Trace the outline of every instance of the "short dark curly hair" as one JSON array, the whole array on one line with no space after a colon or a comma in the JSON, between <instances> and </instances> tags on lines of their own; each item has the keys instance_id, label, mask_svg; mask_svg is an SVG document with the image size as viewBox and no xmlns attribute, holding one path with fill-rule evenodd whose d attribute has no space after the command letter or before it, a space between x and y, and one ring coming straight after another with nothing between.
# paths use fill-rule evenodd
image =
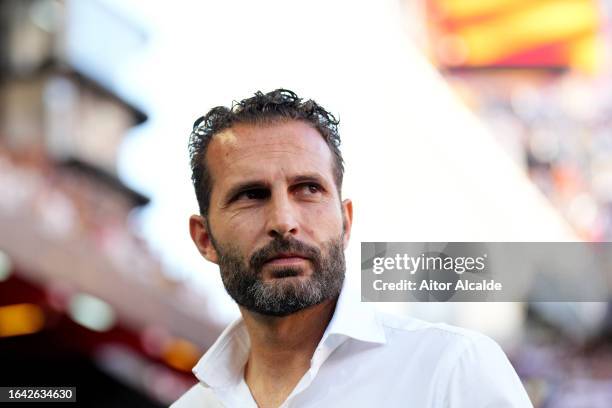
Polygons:
<instances>
[{"instance_id":1,"label":"short dark curly hair","mask_svg":"<svg viewBox=\"0 0 612 408\"><path fill-rule=\"evenodd\" d=\"M212 188L212 179L206 163L206 154L208 146L214 135L237 124L245 124L264 125L285 120L294 120L303 121L314 127L322 136L333 154L334 162L333 169L336 186L340 195L344 170L344 162L339 148L341 141L338 131L339 119L312 100L303 101L296 93L286 89L277 89L268 93L256 92L254 96L239 102L234 101L230 107L220 106L213 108L205 115L195 121L189 142L189 150L192 174L192 179L201 215L207 216Z\"/></svg>"}]
</instances>

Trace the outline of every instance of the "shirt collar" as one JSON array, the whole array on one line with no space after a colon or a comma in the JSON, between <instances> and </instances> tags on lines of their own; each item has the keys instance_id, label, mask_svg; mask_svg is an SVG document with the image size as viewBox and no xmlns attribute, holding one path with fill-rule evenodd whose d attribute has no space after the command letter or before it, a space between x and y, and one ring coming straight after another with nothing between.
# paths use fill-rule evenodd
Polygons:
<instances>
[{"instance_id":1,"label":"shirt collar","mask_svg":"<svg viewBox=\"0 0 612 408\"><path fill-rule=\"evenodd\" d=\"M384 329L373 307L366 303L360 303L358 294L345 283L338 300L335 311L321 341L324 342L328 336L335 335L343 336L365 342L384 344L386 340Z\"/></svg>"},{"instance_id":2,"label":"shirt collar","mask_svg":"<svg viewBox=\"0 0 612 408\"><path fill-rule=\"evenodd\" d=\"M223 387L233 385L239 383L243 375L243 369L248 357L250 346L250 340L244 323L241 317L229 325L222 333L216 341L198 362L193 369L195 376L205 385L212 388Z\"/></svg>"},{"instance_id":3,"label":"shirt collar","mask_svg":"<svg viewBox=\"0 0 612 408\"><path fill-rule=\"evenodd\" d=\"M247 360L250 347L250 340L244 323L241 317L228 326L200 360L193 369L194 374L204 385L213 388L237 385L242 380L244 366ZM358 301L355 293L347 287L346 282L339 296L333 316L321 340L320 345L328 342L335 337L344 340L349 338L361 341L382 344L386 343L386 339L384 329L372 307Z\"/></svg>"}]
</instances>

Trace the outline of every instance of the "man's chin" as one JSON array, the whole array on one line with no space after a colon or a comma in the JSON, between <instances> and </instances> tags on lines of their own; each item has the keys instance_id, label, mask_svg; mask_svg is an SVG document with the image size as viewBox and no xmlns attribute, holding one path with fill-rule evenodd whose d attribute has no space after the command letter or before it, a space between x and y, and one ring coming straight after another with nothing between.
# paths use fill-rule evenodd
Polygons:
<instances>
[{"instance_id":1,"label":"man's chin","mask_svg":"<svg viewBox=\"0 0 612 408\"><path fill-rule=\"evenodd\" d=\"M271 277L265 280L260 281L261 289L267 298L275 300L279 302L300 303L307 302L313 295L313 286L316 286L311 277L306 275L287 275L283 276L279 276Z\"/></svg>"},{"instance_id":2,"label":"man's chin","mask_svg":"<svg viewBox=\"0 0 612 408\"><path fill-rule=\"evenodd\" d=\"M285 285L289 284L294 285L306 285L312 280L311 276L302 274L280 274L269 277L261 282L266 286L271 285Z\"/></svg>"},{"instance_id":3,"label":"man's chin","mask_svg":"<svg viewBox=\"0 0 612 408\"><path fill-rule=\"evenodd\" d=\"M250 288L249 292L254 296L246 301L239 304L248 310L259 314L271 316L287 316L323 302L325 299L320 287L313 282L310 276L297 276L293 275L262 281Z\"/></svg>"}]
</instances>

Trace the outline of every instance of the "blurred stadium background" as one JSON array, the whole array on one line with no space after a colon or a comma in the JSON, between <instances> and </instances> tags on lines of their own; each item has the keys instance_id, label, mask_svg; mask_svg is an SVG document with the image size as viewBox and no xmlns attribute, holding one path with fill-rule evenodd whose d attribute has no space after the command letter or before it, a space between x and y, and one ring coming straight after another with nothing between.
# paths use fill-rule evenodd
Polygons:
<instances>
[{"instance_id":1,"label":"blurred stadium background","mask_svg":"<svg viewBox=\"0 0 612 408\"><path fill-rule=\"evenodd\" d=\"M216 270L201 259L188 238L187 219L197 209L189 179L187 140L192 122L211 107L264 90L287 87L316 100L340 116L347 171L344 192L356 205L355 231L348 258L350 280L359 281L359 241L612 241L612 1L608 0L388 0L364 2L314 0L303 4L275 1L249 2L149 2L109 0L3 0L0 4L0 340L0 385L74 385L81 405L92 407L126 406L143 407L166 406L195 382L190 368L238 311L225 294ZM389 311L475 328L495 337L506 350L529 392L535 407L612 407L612 308L608 303L378 304Z\"/></svg>"}]
</instances>

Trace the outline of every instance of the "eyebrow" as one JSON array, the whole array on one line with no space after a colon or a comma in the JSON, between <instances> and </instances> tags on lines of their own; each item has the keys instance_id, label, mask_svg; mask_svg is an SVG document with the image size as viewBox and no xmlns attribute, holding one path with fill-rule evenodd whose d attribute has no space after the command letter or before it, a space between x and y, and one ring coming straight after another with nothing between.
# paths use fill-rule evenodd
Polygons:
<instances>
[{"instance_id":1,"label":"eyebrow","mask_svg":"<svg viewBox=\"0 0 612 408\"><path fill-rule=\"evenodd\" d=\"M230 188L224 196L223 203L229 203L233 197L242 192L254 189L269 189L270 187L269 183L261 180L247 180L238 183ZM290 184L293 184L307 182L316 182L322 184L326 184L324 179L319 173L308 173L295 176L289 179Z\"/></svg>"},{"instance_id":2,"label":"eyebrow","mask_svg":"<svg viewBox=\"0 0 612 408\"><path fill-rule=\"evenodd\" d=\"M320 174L316 173L309 173L305 174L302 174L291 178L290 180L291 184L294 184L304 182L312 182L325 183L325 180Z\"/></svg>"}]
</instances>

